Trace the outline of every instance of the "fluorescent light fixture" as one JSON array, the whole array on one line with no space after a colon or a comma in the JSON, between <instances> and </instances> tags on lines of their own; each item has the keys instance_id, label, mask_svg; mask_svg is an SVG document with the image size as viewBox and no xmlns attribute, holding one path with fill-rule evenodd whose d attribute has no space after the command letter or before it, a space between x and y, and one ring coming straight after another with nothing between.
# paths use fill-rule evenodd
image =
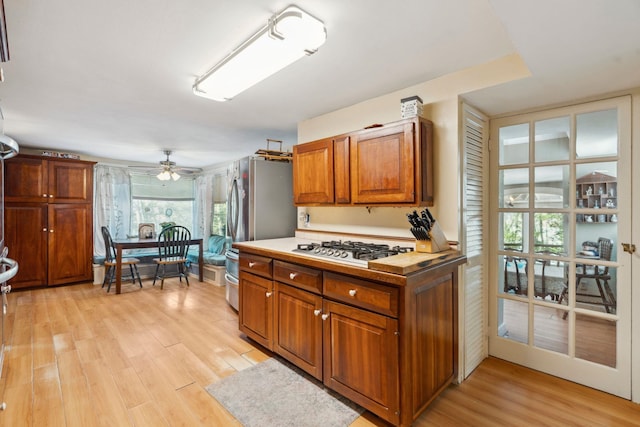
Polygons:
<instances>
[{"instance_id":1,"label":"fluorescent light fixture","mask_svg":"<svg viewBox=\"0 0 640 427\"><path fill-rule=\"evenodd\" d=\"M219 101L226 101L287 66L304 56L313 54L326 41L326 30L322 22L295 6L290 6L268 20L268 24L248 39L216 65L204 74L196 79L193 90L196 95Z\"/></svg>"}]
</instances>

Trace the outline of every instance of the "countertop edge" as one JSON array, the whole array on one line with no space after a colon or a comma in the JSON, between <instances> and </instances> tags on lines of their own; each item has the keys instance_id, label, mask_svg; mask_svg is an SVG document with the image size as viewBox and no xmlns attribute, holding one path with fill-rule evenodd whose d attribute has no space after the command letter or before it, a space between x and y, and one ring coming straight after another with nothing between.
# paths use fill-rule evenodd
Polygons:
<instances>
[{"instance_id":1,"label":"countertop edge","mask_svg":"<svg viewBox=\"0 0 640 427\"><path fill-rule=\"evenodd\" d=\"M422 268L415 268L402 274L345 264L300 255L290 250L300 243L310 243L309 239L291 237L286 238L262 240L243 242L234 242L232 246L240 251L256 255L275 258L279 260L300 264L307 266L363 278L380 281L399 286L406 286L408 278L445 266L456 266L466 262L466 257L453 249L448 255L431 260Z\"/></svg>"}]
</instances>

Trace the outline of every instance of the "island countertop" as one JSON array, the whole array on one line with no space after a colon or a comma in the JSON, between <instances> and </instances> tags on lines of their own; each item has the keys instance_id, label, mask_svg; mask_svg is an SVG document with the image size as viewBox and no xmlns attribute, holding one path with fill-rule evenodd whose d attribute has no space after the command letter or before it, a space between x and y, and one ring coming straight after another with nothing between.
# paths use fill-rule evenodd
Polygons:
<instances>
[{"instance_id":1,"label":"island countertop","mask_svg":"<svg viewBox=\"0 0 640 427\"><path fill-rule=\"evenodd\" d=\"M300 244L320 243L311 239L296 237L271 239L233 243L233 247L243 252L270 257L335 272L353 275L374 280L379 280L396 285L405 285L436 268L448 265L458 265L466 262L466 257L459 252L453 249L437 253L409 252L369 261L367 266L361 266L337 259L324 259L292 251Z\"/></svg>"}]
</instances>

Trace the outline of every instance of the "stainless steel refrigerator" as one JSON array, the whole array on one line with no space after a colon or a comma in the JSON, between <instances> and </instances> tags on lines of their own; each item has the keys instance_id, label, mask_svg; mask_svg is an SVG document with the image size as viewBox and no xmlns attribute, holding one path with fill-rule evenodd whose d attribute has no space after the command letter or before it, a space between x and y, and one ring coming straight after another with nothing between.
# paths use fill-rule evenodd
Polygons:
<instances>
[{"instance_id":1,"label":"stainless steel refrigerator","mask_svg":"<svg viewBox=\"0 0 640 427\"><path fill-rule=\"evenodd\" d=\"M0 317L0 376L1 376L3 368L5 345L5 339L4 322L7 311L7 299L6 294L10 292L11 287L5 283L15 276L18 270L18 262L7 257L8 253L8 249L5 245L4 234L4 159L11 158L18 154L19 149L18 144L12 139L0 133L0 291L2 300L1 304L2 310ZM5 405L3 401L0 405L0 409L5 409Z\"/></svg>"},{"instance_id":2,"label":"stainless steel refrigerator","mask_svg":"<svg viewBox=\"0 0 640 427\"><path fill-rule=\"evenodd\" d=\"M292 166L291 162L269 161L259 157L246 157L232 163L228 168L227 229L228 236L235 242L267 239L294 236L296 225L296 209L293 203L292 174ZM227 266L226 270L227 288L227 300L237 311L238 307L238 295L237 291L238 281L238 252L234 249L229 249L227 253Z\"/></svg>"}]
</instances>

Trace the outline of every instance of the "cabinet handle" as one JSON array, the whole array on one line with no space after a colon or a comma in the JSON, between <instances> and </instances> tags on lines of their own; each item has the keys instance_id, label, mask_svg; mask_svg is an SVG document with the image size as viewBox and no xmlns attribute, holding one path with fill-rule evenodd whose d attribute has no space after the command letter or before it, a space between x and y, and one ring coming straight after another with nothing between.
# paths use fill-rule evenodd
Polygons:
<instances>
[{"instance_id":1,"label":"cabinet handle","mask_svg":"<svg viewBox=\"0 0 640 427\"><path fill-rule=\"evenodd\" d=\"M350 289L352 290L348 290L350 291L348 292L351 297L355 297L357 293L357 290L355 289Z\"/></svg>"},{"instance_id":2,"label":"cabinet handle","mask_svg":"<svg viewBox=\"0 0 640 427\"><path fill-rule=\"evenodd\" d=\"M50 229L49 232L52 233L55 231L52 229Z\"/></svg>"},{"instance_id":3,"label":"cabinet handle","mask_svg":"<svg viewBox=\"0 0 640 427\"><path fill-rule=\"evenodd\" d=\"M43 232L47 232L47 228L46 227L42 229Z\"/></svg>"},{"instance_id":4,"label":"cabinet handle","mask_svg":"<svg viewBox=\"0 0 640 427\"><path fill-rule=\"evenodd\" d=\"M322 317L321 315L322 320L326 320L329 316L329 314L322 314Z\"/></svg>"},{"instance_id":5,"label":"cabinet handle","mask_svg":"<svg viewBox=\"0 0 640 427\"><path fill-rule=\"evenodd\" d=\"M297 273L290 273L289 276L290 279L293 280L294 280L297 275Z\"/></svg>"},{"instance_id":6,"label":"cabinet handle","mask_svg":"<svg viewBox=\"0 0 640 427\"><path fill-rule=\"evenodd\" d=\"M51 198L54 198L54 195L51 194L47 197Z\"/></svg>"},{"instance_id":7,"label":"cabinet handle","mask_svg":"<svg viewBox=\"0 0 640 427\"><path fill-rule=\"evenodd\" d=\"M47 198L47 194L43 194L42 197Z\"/></svg>"},{"instance_id":8,"label":"cabinet handle","mask_svg":"<svg viewBox=\"0 0 640 427\"><path fill-rule=\"evenodd\" d=\"M267 298L270 297L271 297L272 293L273 292L266 292L265 294Z\"/></svg>"},{"instance_id":9,"label":"cabinet handle","mask_svg":"<svg viewBox=\"0 0 640 427\"><path fill-rule=\"evenodd\" d=\"M256 263L254 262L249 262L248 264L249 268L253 268Z\"/></svg>"},{"instance_id":10,"label":"cabinet handle","mask_svg":"<svg viewBox=\"0 0 640 427\"><path fill-rule=\"evenodd\" d=\"M317 310L313 310L315 311L313 312L315 316L317 316L321 314L321 310L319 309L315 309Z\"/></svg>"}]
</instances>

